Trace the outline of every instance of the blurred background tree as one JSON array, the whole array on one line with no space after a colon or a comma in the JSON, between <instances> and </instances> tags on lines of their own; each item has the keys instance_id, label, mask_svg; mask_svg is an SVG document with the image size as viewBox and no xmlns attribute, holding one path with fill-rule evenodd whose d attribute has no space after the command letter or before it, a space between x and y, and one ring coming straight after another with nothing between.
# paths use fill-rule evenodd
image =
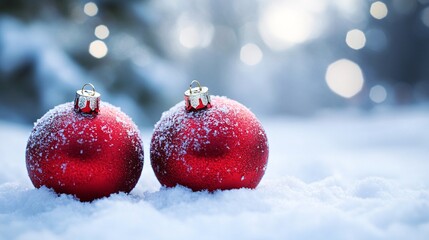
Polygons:
<instances>
[{"instance_id":1,"label":"blurred background tree","mask_svg":"<svg viewBox=\"0 0 429 240\"><path fill-rule=\"evenodd\" d=\"M308 0L230 1L220 0L166 1L133 0L129 1L59 1L47 0L35 1L21 0L9 1L1 0L0 5L0 119L30 123L54 106L73 99L75 91L87 82L92 82L105 100L123 108L139 124L153 124L163 111L182 99L183 93L192 79L197 79L210 88L212 94L225 95L238 100L259 114L273 115L284 114L312 115L324 109L345 108L371 109L375 106L394 106L426 103L429 96L429 0L406 0L376 1L346 0L342 1L326 0L314 1Z\"/></svg>"}]
</instances>

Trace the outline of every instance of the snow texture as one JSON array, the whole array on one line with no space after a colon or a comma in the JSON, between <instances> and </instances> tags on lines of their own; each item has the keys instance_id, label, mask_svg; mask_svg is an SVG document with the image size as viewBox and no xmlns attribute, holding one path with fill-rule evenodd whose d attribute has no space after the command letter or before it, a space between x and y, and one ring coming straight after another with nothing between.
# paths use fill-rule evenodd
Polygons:
<instances>
[{"instance_id":1,"label":"snow texture","mask_svg":"<svg viewBox=\"0 0 429 240\"><path fill-rule=\"evenodd\" d=\"M46 188L36 189L32 186L26 172L24 155L26 142L31 129L0 121L0 239L426 239L429 235L429 129L429 114L425 108L419 109L381 111L369 114L350 113L346 114L332 113L308 119L286 117L275 119L261 119L270 143L270 155L267 172L256 190L243 189L213 192L194 192L182 187L168 189L160 188L149 164L145 165L141 179L130 195L121 193L89 203L82 203L66 195L58 196ZM152 132L148 129L143 132L143 142L148 143Z\"/></svg>"}]
</instances>

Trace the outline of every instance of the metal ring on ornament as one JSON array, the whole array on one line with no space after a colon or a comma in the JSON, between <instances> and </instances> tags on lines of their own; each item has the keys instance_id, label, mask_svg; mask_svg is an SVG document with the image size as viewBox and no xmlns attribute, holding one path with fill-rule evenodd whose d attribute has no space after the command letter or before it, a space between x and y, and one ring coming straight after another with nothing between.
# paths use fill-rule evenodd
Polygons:
<instances>
[{"instance_id":1,"label":"metal ring on ornament","mask_svg":"<svg viewBox=\"0 0 429 240\"><path fill-rule=\"evenodd\" d=\"M194 80L193 80L190 85L189 90L191 95L193 93L192 89L192 85L195 83L197 83L200 93L202 90L202 88L199 82L200 81Z\"/></svg>"},{"instance_id":2,"label":"metal ring on ornament","mask_svg":"<svg viewBox=\"0 0 429 240\"><path fill-rule=\"evenodd\" d=\"M84 84L81 90L82 94L88 93L91 95L89 96L94 96L96 92L95 89L94 85L90 84L92 83L87 83L85 84ZM91 86L92 90L91 91L85 90L83 89L87 86Z\"/></svg>"}]
</instances>

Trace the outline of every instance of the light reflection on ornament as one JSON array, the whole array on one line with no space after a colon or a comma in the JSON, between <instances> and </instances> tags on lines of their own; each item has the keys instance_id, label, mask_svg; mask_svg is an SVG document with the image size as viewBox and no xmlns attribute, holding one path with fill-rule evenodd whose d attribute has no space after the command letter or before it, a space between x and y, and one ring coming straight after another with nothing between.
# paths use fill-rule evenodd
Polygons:
<instances>
[{"instance_id":1,"label":"light reflection on ornament","mask_svg":"<svg viewBox=\"0 0 429 240\"><path fill-rule=\"evenodd\" d=\"M248 43L241 48L240 53L240 60L244 63L251 66L258 64L262 59L263 57L263 53L260 48L256 45L252 43Z\"/></svg>"},{"instance_id":2,"label":"light reflection on ornament","mask_svg":"<svg viewBox=\"0 0 429 240\"><path fill-rule=\"evenodd\" d=\"M345 98L350 98L354 96L361 91L364 83L363 75L360 67L355 63L347 59L341 59L329 65L326 72L325 79L328 86L333 92Z\"/></svg>"},{"instance_id":3,"label":"light reflection on ornament","mask_svg":"<svg viewBox=\"0 0 429 240\"><path fill-rule=\"evenodd\" d=\"M361 30L357 29L353 29L348 32L346 36L346 42L349 47L356 50L362 49L365 45L366 43L366 39L365 35Z\"/></svg>"},{"instance_id":4,"label":"light reflection on ornament","mask_svg":"<svg viewBox=\"0 0 429 240\"><path fill-rule=\"evenodd\" d=\"M89 2L84 5L84 13L87 15L92 17L93 16L97 15L98 11L98 9L97 5L93 2Z\"/></svg>"},{"instance_id":5,"label":"light reflection on ornament","mask_svg":"<svg viewBox=\"0 0 429 240\"><path fill-rule=\"evenodd\" d=\"M89 47L89 53L94 57L99 59L104 57L107 55L108 51L107 45L102 41L100 40L96 40L92 42L91 43Z\"/></svg>"}]
</instances>

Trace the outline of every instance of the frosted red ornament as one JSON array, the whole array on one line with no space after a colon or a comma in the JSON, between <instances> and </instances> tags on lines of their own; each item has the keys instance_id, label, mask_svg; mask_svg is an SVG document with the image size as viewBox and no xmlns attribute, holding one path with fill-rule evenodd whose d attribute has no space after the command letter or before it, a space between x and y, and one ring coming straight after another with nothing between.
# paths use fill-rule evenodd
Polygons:
<instances>
[{"instance_id":1,"label":"frosted red ornament","mask_svg":"<svg viewBox=\"0 0 429 240\"><path fill-rule=\"evenodd\" d=\"M150 152L151 163L156 176L163 186L170 187L181 185L188 187L195 191L205 190L209 191L240 188L255 188L259 183L265 173L269 152L267 139L264 129L253 113L241 104L225 97L213 96L208 96L208 89L200 87L191 88L185 92L185 101L180 102L169 110L163 113L161 119L156 125L151 141Z\"/></svg>"},{"instance_id":2,"label":"frosted red ornament","mask_svg":"<svg viewBox=\"0 0 429 240\"><path fill-rule=\"evenodd\" d=\"M107 103L100 101L100 96L94 89L85 91L83 87L81 91L77 91L75 101L56 106L37 121L28 141L26 152L26 159L28 174L35 187L45 186L52 189L58 193L72 194L82 201L90 201L119 192L130 192L135 186L142 172L144 156L142 142L138 129L131 119L119 109Z\"/></svg>"}]
</instances>

